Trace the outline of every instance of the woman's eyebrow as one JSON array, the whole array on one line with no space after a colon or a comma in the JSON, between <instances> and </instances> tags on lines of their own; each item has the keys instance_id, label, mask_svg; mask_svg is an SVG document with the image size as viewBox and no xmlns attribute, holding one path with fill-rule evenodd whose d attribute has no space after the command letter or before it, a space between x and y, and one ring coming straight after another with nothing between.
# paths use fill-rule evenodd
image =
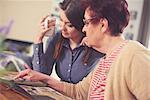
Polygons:
<instances>
[{"instance_id":1,"label":"woman's eyebrow","mask_svg":"<svg viewBox=\"0 0 150 100\"><path fill-rule=\"evenodd\" d=\"M68 21L64 21L63 20L60 16L60 21L62 21L66 24L66 23L69 24L67 23L71 24L72 23Z\"/></svg>"}]
</instances>

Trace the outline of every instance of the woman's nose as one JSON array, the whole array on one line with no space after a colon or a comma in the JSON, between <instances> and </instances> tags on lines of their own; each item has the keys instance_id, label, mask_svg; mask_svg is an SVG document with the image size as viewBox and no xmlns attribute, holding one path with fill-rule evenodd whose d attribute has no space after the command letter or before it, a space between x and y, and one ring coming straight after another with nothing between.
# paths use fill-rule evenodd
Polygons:
<instances>
[{"instance_id":1,"label":"woman's nose","mask_svg":"<svg viewBox=\"0 0 150 100\"><path fill-rule=\"evenodd\" d=\"M82 32L85 33L86 33L85 26L82 28Z\"/></svg>"}]
</instances>

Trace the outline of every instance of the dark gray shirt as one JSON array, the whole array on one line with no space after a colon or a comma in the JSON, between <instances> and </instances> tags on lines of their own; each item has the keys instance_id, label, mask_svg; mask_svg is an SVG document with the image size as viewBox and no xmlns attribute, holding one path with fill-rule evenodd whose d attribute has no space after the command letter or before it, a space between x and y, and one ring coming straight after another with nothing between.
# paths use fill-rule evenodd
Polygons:
<instances>
[{"instance_id":1,"label":"dark gray shirt","mask_svg":"<svg viewBox=\"0 0 150 100\"><path fill-rule=\"evenodd\" d=\"M92 50L90 57L88 61L89 61L87 65L82 62L83 60L83 56L85 51L85 47L80 45L78 46L74 49L72 50L70 47L68 38L67 40L66 38L63 44L62 51L59 59L56 63L56 60L53 57L54 50L56 42L60 36L61 33L57 33L49 42L47 48L45 52L43 50L43 43L33 45L34 49L33 62L32 60L33 68L34 70L50 75L52 71L54 63L55 64L56 64L56 72L59 78L63 81L65 81L71 83L77 83L83 79L84 77L88 75L93 68L94 68L98 61L103 55L103 54L91 48Z\"/></svg>"}]
</instances>

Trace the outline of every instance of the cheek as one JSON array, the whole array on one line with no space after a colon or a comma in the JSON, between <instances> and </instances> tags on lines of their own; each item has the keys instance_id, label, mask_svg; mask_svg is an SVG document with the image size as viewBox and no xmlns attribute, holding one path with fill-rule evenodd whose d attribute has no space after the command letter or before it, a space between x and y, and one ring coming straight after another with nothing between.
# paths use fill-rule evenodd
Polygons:
<instances>
[{"instance_id":1,"label":"cheek","mask_svg":"<svg viewBox=\"0 0 150 100\"><path fill-rule=\"evenodd\" d=\"M75 35L77 32L73 27L72 29L68 29L68 33L71 35Z\"/></svg>"},{"instance_id":2,"label":"cheek","mask_svg":"<svg viewBox=\"0 0 150 100\"><path fill-rule=\"evenodd\" d=\"M92 34L93 33L91 29L86 29L86 36L89 36L89 38Z\"/></svg>"},{"instance_id":3,"label":"cheek","mask_svg":"<svg viewBox=\"0 0 150 100\"><path fill-rule=\"evenodd\" d=\"M93 28L89 28L86 32L86 36L90 38L91 36L92 38L95 33L95 30Z\"/></svg>"},{"instance_id":4,"label":"cheek","mask_svg":"<svg viewBox=\"0 0 150 100\"><path fill-rule=\"evenodd\" d=\"M99 38L100 37L98 37L96 32L90 31L92 32L87 33L86 35L88 38L88 42L92 45L94 45L97 41L98 43Z\"/></svg>"},{"instance_id":5,"label":"cheek","mask_svg":"<svg viewBox=\"0 0 150 100\"><path fill-rule=\"evenodd\" d=\"M87 33L86 36L88 38L88 42L92 45L95 40L95 37L93 33Z\"/></svg>"},{"instance_id":6,"label":"cheek","mask_svg":"<svg viewBox=\"0 0 150 100\"><path fill-rule=\"evenodd\" d=\"M74 30L72 29L68 29L68 33L73 34L74 32Z\"/></svg>"}]
</instances>

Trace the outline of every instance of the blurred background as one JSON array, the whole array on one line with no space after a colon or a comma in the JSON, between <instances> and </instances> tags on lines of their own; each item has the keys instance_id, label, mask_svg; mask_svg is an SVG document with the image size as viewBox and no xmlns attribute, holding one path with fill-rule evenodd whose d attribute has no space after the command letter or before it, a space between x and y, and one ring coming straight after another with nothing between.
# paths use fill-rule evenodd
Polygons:
<instances>
[{"instance_id":1,"label":"blurred background","mask_svg":"<svg viewBox=\"0 0 150 100\"><path fill-rule=\"evenodd\" d=\"M59 14L58 3L63 0L0 0L0 50L3 51L9 51L17 55L18 54L23 54L31 56L32 54L32 44L35 38L35 36L38 32L39 24L41 18L46 15L50 13L51 13L55 16L59 16ZM126 29L125 30L124 35L126 39L137 40L150 49L150 0L127 0L128 4L129 4L129 8L131 15L130 22Z\"/></svg>"}]
</instances>

